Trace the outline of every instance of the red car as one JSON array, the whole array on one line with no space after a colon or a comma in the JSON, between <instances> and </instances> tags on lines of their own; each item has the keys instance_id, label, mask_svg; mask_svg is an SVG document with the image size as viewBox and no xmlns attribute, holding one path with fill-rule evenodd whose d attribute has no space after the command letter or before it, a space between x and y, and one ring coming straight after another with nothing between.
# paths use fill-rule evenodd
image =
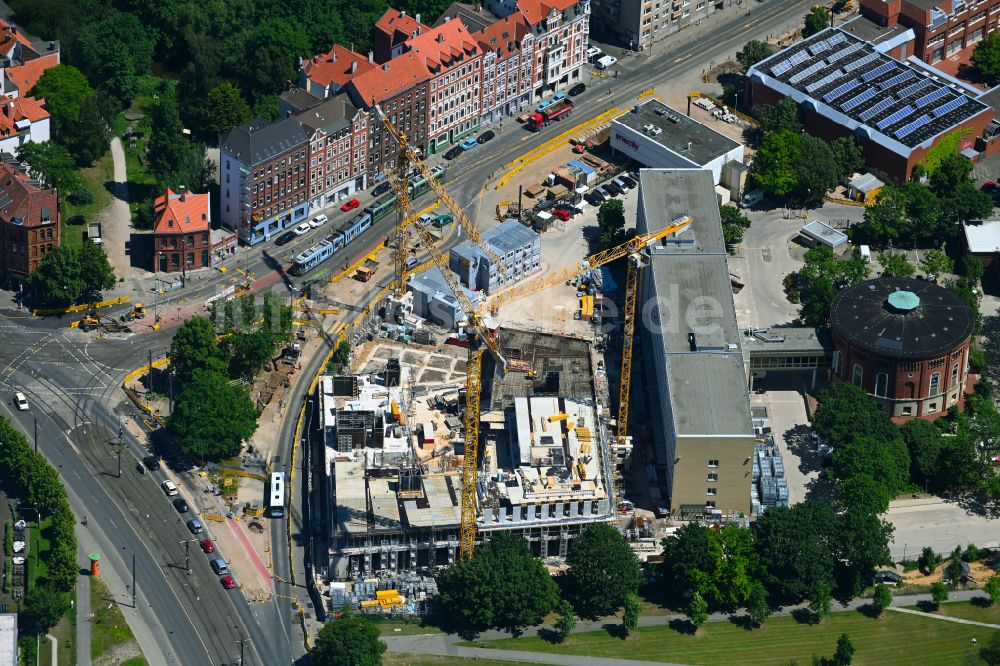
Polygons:
<instances>
[{"instance_id":1,"label":"red car","mask_svg":"<svg viewBox=\"0 0 1000 666\"><path fill-rule=\"evenodd\" d=\"M205 539L200 542L200 545L204 553L211 553L215 552L215 548L213 543L210 539Z\"/></svg>"},{"instance_id":2,"label":"red car","mask_svg":"<svg viewBox=\"0 0 1000 666\"><path fill-rule=\"evenodd\" d=\"M987 181L980 186L980 190L986 193L994 193L998 187L996 182L992 181Z\"/></svg>"},{"instance_id":3,"label":"red car","mask_svg":"<svg viewBox=\"0 0 1000 666\"><path fill-rule=\"evenodd\" d=\"M236 585L234 580L231 576L227 575L220 578L220 581L223 587L228 590L234 589Z\"/></svg>"},{"instance_id":4,"label":"red car","mask_svg":"<svg viewBox=\"0 0 1000 666\"><path fill-rule=\"evenodd\" d=\"M571 215L569 211L559 208L554 209L552 214L557 218L563 221L570 221Z\"/></svg>"},{"instance_id":5,"label":"red car","mask_svg":"<svg viewBox=\"0 0 1000 666\"><path fill-rule=\"evenodd\" d=\"M351 199L345 203L341 206L341 210L346 212L354 209L359 207L360 203L357 199Z\"/></svg>"}]
</instances>

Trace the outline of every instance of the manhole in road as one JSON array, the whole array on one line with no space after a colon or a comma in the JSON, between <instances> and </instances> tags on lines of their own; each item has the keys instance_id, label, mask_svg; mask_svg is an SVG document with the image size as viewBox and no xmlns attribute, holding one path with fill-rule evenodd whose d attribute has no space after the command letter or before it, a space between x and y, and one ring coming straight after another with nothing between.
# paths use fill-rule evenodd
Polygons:
<instances>
[{"instance_id":1,"label":"manhole in road","mask_svg":"<svg viewBox=\"0 0 1000 666\"><path fill-rule=\"evenodd\" d=\"M764 262L772 262L771 250L768 248L763 248L762 251L762 258Z\"/></svg>"}]
</instances>

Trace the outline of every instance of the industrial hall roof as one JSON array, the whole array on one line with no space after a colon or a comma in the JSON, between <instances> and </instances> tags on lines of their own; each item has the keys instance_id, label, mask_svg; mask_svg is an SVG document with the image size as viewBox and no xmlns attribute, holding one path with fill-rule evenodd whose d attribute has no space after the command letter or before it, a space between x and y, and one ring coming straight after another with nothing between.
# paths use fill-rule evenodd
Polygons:
<instances>
[{"instance_id":1,"label":"industrial hall roof","mask_svg":"<svg viewBox=\"0 0 1000 666\"><path fill-rule=\"evenodd\" d=\"M840 29L827 29L760 62L747 72L751 81L765 85L811 108L817 113L901 155L908 156L916 146L930 146L931 140L990 108L976 99L979 93L944 75L936 76L915 65L899 61L881 52L880 48Z\"/></svg>"},{"instance_id":2,"label":"industrial hall roof","mask_svg":"<svg viewBox=\"0 0 1000 666\"><path fill-rule=\"evenodd\" d=\"M840 293L831 307L831 321L834 332L855 347L883 357L908 360L930 359L953 351L961 346L973 332L974 312L955 292L925 280L908 278L879 278L856 285Z\"/></svg>"}]
</instances>

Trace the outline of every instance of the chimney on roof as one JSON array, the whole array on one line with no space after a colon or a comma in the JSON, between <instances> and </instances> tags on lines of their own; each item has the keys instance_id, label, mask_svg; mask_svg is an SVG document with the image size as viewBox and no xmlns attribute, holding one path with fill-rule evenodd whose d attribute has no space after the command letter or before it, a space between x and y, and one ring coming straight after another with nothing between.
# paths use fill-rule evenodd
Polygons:
<instances>
[{"instance_id":1,"label":"chimney on roof","mask_svg":"<svg viewBox=\"0 0 1000 666\"><path fill-rule=\"evenodd\" d=\"M415 16L415 21L418 23L422 22L421 21L421 14L417 13Z\"/></svg>"},{"instance_id":2,"label":"chimney on roof","mask_svg":"<svg viewBox=\"0 0 1000 666\"><path fill-rule=\"evenodd\" d=\"M406 11L404 10L400 12L400 16L405 18L406 16Z\"/></svg>"},{"instance_id":3,"label":"chimney on roof","mask_svg":"<svg viewBox=\"0 0 1000 666\"><path fill-rule=\"evenodd\" d=\"M687 151L690 151L692 147L693 143L694 142L689 141L687 144Z\"/></svg>"},{"instance_id":4,"label":"chimney on roof","mask_svg":"<svg viewBox=\"0 0 1000 666\"><path fill-rule=\"evenodd\" d=\"M444 41L444 37L442 33L439 33L437 37L438 44L439 43L443 43Z\"/></svg>"},{"instance_id":5,"label":"chimney on roof","mask_svg":"<svg viewBox=\"0 0 1000 666\"><path fill-rule=\"evenodd\" d=\"M337 58L337 55L336 50L331 50L332 59L331 60L332 62L336 62Z\"/></svg>"},{"instance_id":6,"label":"chimney on roof","mask_svg":"<svg viewBox=\"0 0 1000 666\"><path fill-rule=\"evenodd\" d=\"M357 69L357 62L356 60L352 60L350 70L352 74L356 73Z\"/></svg>"},{"instance_id":7,"label":"chimney on roof","mask_svg":"<svg viewBox=\"0 0 1000 666\"><path fill-rule=\"evenodd\" d=\"M368 60L371 64L372 63L374 62L373 57L373 51L370 50L368 53Z\"/></svg>"},{"instance_id":8,"label":"chimney on roof","mask_svg":"<svg viewBox=\"0 0 1000 666\"><path fill-rule=\"evenodd\" d=\"M6 117L11 118L13 117L14 109L14 101L10 101L3 105L3 113Z\"/></svg>"},{"instance_id":9,"label":"chimney on roof","mask_svg":"<svg viewBox=\"0 0 1000 666\"><path fill-rule=\"evenodd\" d=\"M54 42L49 42L48 46L48 50L50 51L54 51L55 49L55 42L53 41Z\"/></svg>"},{"instance_id":10,"label":"chimney on roof","mask_svg":"<svg viewBox=\"0 0 1000 666\"><path fill-rule=\"evenodd\" d=\"M389 71L389 63L387 62L382 65L383 71Z\"/></svg>"}]
</instances>

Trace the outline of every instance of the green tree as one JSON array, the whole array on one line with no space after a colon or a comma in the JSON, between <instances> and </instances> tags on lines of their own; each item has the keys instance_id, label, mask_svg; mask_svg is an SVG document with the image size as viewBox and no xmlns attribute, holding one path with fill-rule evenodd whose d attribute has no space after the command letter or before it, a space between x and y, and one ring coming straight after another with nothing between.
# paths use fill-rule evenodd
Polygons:
<instances>
[{"instance_id":1,"label":"green tree","mask_svg":"<svg viewBox=\"0 0 1000 666\"><path fill-rule=\"evenodd\" d=\"M70 610L69 595L51 583L44 583L29 587L26 598L23 613L27 621L40 633L44 633L57 624L60 619Z\"/></svg>"},{"instance_id":2,"label":"green tree","mask_svg":"<svg viewBox=\"0 0 1000 666\"><path fill-rule=\"evenodd\" d=\"M702 591L707 584L708 574L713 565L709 532L705 527L697 523L689 523L680 527L674 534L662 540L664 550L662 564L657 567L657 572L667 593L675 597L679 607L687 606L695 593Z\"/></svg>"},{"instance_id":3,"label":"green tree","mask_svg":"<svg viewBox=\"0 0 1000 666\"><path fill-rule=\"evenodd\" d=\"M601 234L598 242L599 246L606 249L620 244L625 224L624 203L618 199L612 199L601 204L597 216L598 223Z\"/></svg>"},{"instance_id":4,"label":"green tree","mask_svg":"<svg viewBox=\"0 0 1000 666\"><path fill-rule=\"evenodd\" d=\"M750 620L758 627L762 625L772 614L772 610L767 601L767 592L763 585L759 582L754 582L752 586L746 609Z\"/></svg>"},{"instance_id":5,"label":"green tree","mask_svg":"<svg viewBox=\"0 0 1000 666\"><path fill-rule=\"evenodd\" d=\"M754 39L747 42L740 51L737 52L736 57L742 66L745 72L759 62L769 57L774 53L774 49L766 42Z\"/></svg>"},{"instance_id":6,"label":"green tree","mask_svg":"<svg viewBox=\"0 0 1000 666\"><path fill-rule=\"evenodd\" d=\"M813 426L817 433L826 438L829 443L836 448L844 446L857 437L872 437L885 440L899 437L899 430L863 389L849 382L838 382L821 392L813 419Z\"/></svg>"},{"instance_id":7,"label":"green tree","mask_svg":"<svg viewBox=\"0 0 1000 666\"><path fill-rule=\"evenodd\" d=\"M53 141L47 142L26 142L17 148L17 157L20 162L27 167L31 176L39 181L44 188L58 188L62 194L82 185L76 171L73 157L65 147Z\"/></svg>"},{"instance_id":8,"label":"green tree","mask_svg":"<svg viewBox=\"0 0 1000 666\"><path fill-rule=\"evenodd\" d=\"M346 367L350 361L351 347L350 343L345 339L339 343L332 359L341 366Z\"/></svg>"},{"instance_id":9,"label":"green tree","mask_svg":"<svg viewBox=\"0 0 1000 666\"><path fill-rule=\"evenodd\" d=\"M117 282L114 270L109 261L104 246L93 243L84 243L78 250L78 258L80 269L80 275L84 286L83 293L88 296L95 295L104 290L112 288Z\"/></svg>"},{"instance_id":10,"label":"green tree","mask_svg":"<svg viewBox=\"0 0 1000 666\"><path fill-rule=\"evenodd\" d=\"M125 105L130 104L138 89L138 77L150 73L156 44L155 30L149 30L136 15L128 12L111 9L96 13L95 18L83 22L74 36L72 49L73 61L81 65L89 78Z\"/></svg>"},{"instance_id":11,"label":"green tree","mask_svg":"<svg viewBox=\"0 0 1000 666\"><path fill-rule=\"evenodd\" d=\"M936 235L952 235L959 232L959 223L977 219L982 219L992 212L992 198L977 188L971 178L973 163L966 157L955 152L944 157L935 171L931 173L929 180L930 189L936 194L940 202L940 223L935 231Z\"/></svg>"},{"instance_id":12,"label":"green tree","mask_svg":"<svg viewBox=\"0 0 1000 666\"><path fill-rule=\"evenodd\" d=\"M926 545L922 550L918 560L918 566L921 572L927 575L933 574L937 567L941 562L943 558L930 547Z\"/></svg>"},{"instance_id":13,"label":"green tree","mask_svg":"<svg viewBox=\"0 0 1000 666\"><path fill-rule=\"evenodd\" d=\"M924 252L920 262L922 270L927 274L932 274L939 277L945 274L954 272L954 262L948 257L946 253L938 249L931 249Z\"/></svg>"},{"instance_id":14,"label":"green tree","mask_svg":"<svg viewBox=\"0 0 1000 666\"><path fill-rule=\"evenodd\" d=\"M1000 574L994 573L987 582L984 587L990 605L994 604L998 601L1000 601Z\"/></svg>"},{"instance_id":15,"label":"green tree","mask_svg":"<svg viewBox=\"0 0 1000 666\"><path fill-rule=\"evenodd\" d=\"M887 510L892 497L883 484L875 480L869 473L859 473L845 479L837 484L836 493L839 503L845 510L856 509L868 510L879 515Z\"/></svg>"},{"instance_id":16,"label":"green tree","mask_svg":"<svg viewBox=\"0 0 1000 666\"><path fill-rule=\"evenodd\" d=\"M962 574L962 550L960 546L957 546L949 558L948 564L944 568L943 576L952 586L956 586L961 582Z\"/></svg>"},{"instance_id":17,"label":"green tree","mask_svg":"<svg viewBox=\"0 0 1000 666\"><path fill-rule=\"evenodd\" d=\"M809 598L809 602L808 607L815 617L820 621L829 614L832 606L832 598L831 587L829 583L825 581L820 581L815 586Z\"/></svg>"},{"instance_id":18,"label":"green tree","mask_svg":"<svg viewBox=\"0 0 1000 666\"><path fill-rule=\"evenodd\" d=\"M369 619L359 616L350 616L325 624L317 636L315 645L309 655L309 662L315 666L380 666L382 662L382 655L388 647L380 640L380 631L377 625Z\"/></svg>"},{"instance_id":19,"label":"green tree","mask_svg":"<svg viewBox=\"0 0 1000 666\"><path fill-rule=\"evenodd\" d=\"M638 623L641 607L637 598L634 594L626 598L624 605L622 623L623 629L626 635L632 634L638 626Z\"/></svg>"},{"instance_id":20,"label":"green tree","mask_svg":"<svg viewBox=\"0 0 1000 666\"><path fill-rule=\"evenodd\" d=\"M148 146L148 155L151 173L155 176L160 185L176 189L182 186L194 191L203 189L207 174L203 145L190 141L183 133L183 125L180 118L177 103L171 94L160 98L152 114L152 131Z\"/></svg>"},{"instance_id":21,"label":"green tree","mask_svg":"<svg viewBox=\"0 0 1000 666\"><path fill-rule=\"evenodd\" d=\"M244 42L243 62L238 66L245 85L244 89L253 91L257 94L278 93L285 89L289 81L297 81L298 77L296 70L299 56L310 56L310 47L302 24L295 17L289 16L285 18L267 18L247 33Z\"/></svg>"},{"instance_id":22,"label":"green tree","mask_svg":"<svg viewBox=\"0 0 1000 666\"><path fill-rule=\"evenodd\" d=\"M253 434L257 428L255 408L245 387L232 384L224 374L215 371L196 369L188 382L184 383L168 423L171 432L178 440L186 453L208 461L215 461L238 454L242 448L243 442Z\"/></svg>"},{"instance_id":23,"label":"green tree","mask_svg":"<svg viewBox=\"0 0 1000 666\"><path fill-rule=\"evenodd\" d=\"M798 107L790 97L783 97L779 102L773 105L764 105L756 109L761 129L766 133L771 133L786 130L797 134L801 131L802 127L798 114Z\"/></svg>"},{"instance_id":24,"label":"green tree","mask_svg":"<svg viewBox=\"0 0 1000 666\"><path fill-rule=\"evenodd\" d=\"M540 561L533 557L526 541L520 535L509 532L501 532L492 536L486 544L476 549L473 557L461 560L445 572L438 581L442 615L457 628L480 631L493 627L512 630L539 624L558 604L558 588Z\"/></svg>"},{"instance_id":25,"label":"green tree","mask_svg":"<svg viewBox=\"0 0 1000 666\"><path fill-rule=\"evenodd\" d=\"M724 205L720 204L719 207L722 224L724 239L727 247L732 247L742 242L744 236L745 230L749 228L751 224L749 218L740 211L737 207L730 205Z\"/></svg>"},{"instance_id":26,"label":"green tree","mask_svg":"<svg viewBox=\"0 0 1000 666\"><path fill-rule=\"evenodd\" d=\"M805 265L798 274L802 286L801 293L802 306L801 315L808 325L819 327L826 326L829 321L830 309L837 292L836 281L846 280L846 285L850 286L867 279L871 266L857 257L841 258L836 256L830 248L823 246L812 248L805 253Z\"/></svg>"},{"instance_id":27,"label":"green tree","mask_svg":"<svg viewBox=\"0 0 1000 666\"><path fill-rule=\"evenodd\" d=\"M110 146L111 132L110 122L106 115L107 109L103 108L102 101L95 95L83 101L81 108L80 119L65 135L68 148L75 158L78 165L83 166L89 166L107 152Z\"/></svg>"},{"instance_id":28,"label":"green tree","mask_svg":"<svg viewBox=\"0 0 1000 666\"><path fill-rule=\"evenodd\" d=\"M947 600L949 596L948 586L943 581L937 581L931 585L931 593L933 604L938 605Z\"/></svg>"},{"instance_id":29,"label":"green tree","mask_svg":"<svg viewBox=\"0 0 1000 666\"><path fill-rule=\"evenodd\" d=\"M828 503L812 500L807 500L790 507L777 507L769 509L751 525L760 561L768 564L762 567L761 580L767 587L772 598L780 603L797 603L813 594L821 582L831 589L835 566L838 556L840 531L837 519Z\"/></svg>"},{"instance_id":30,"label":"green tree","mask_svg":"<svg viewBox=\"0 0 1000 666\"><path fill-rule=\"evenodd\" d=\"M843 513L839 520L839 541L836 577L839 597L853 597L861 593L870 583L878 567L891 564L892 560L889 548L894 528L891 524L879 518L878 514L866 507L855 507Z\"/></svg>"},{"instance_id":31,"label":"green tree","mask_svg":"<svg viewBox=\"0 0 1000 666\"><path fill-rule=\"evenodd\" d=\"M1000 631L996 631L992 636L988 644L979 649L979 657L990 666L995 666L1000 664Z\"/></svg>"},{"instance_id":32,"label":"green tree","mask_svg":"<svg viewBox=\"0 0 1000 666\"><path fill-rule=\"evenodd\" d=\"M44 99L46 108L50 115L53 128L58 138L62 138L64 133L72 134L75 127L81 120L81 112L85 103L93 97L95 93L83 72L71 65L60 64L45 71L28 94L35 97Z\"/></svg>"},{"instance_id":33,"label":"green tree","mask_svg":"<svg viewBox=\"0 0 1000 666\"><path fill-rule=\"evenodd\" d=\"M910 464L909 455L901 436L897 435L891 439L883 439L867 436L856 436L845 445L836 448L833 455L833 474L838 480L843 481L859 474L866 474L884 487L886 493L893 497L903 491L908 484Z\"/></svg>"},{"instance_id":34,"label":"green tree","mask_svg":"<svg viewBox=\"0 0 1000 666\"><path fill-rule=\"evenodd\" d=\"M838 138L829 143L830 148L834 156L837 169L838 176L846 176L854 173L860 170L864 164L861 148L853 136L847 136Z\"/></svg>"},{"instance_id":35,"label":"green tree","mask_svg":"<svg viewBox=\"0 0 1000 666\"><path fill-rule=\"evenodd\" d=\"M207 96L207 108L209 115L206 126L209 131L216 135L220 134L245 123L251 119L251 110L239 89L228 82L224 81L210 90Z\"/></svg>"},{"instance_id":36,"label":"green tree","mask_svg":"<svg viewBox=\"0 0 1000 666\"><path fill-rule=\"evenodd\" d=\"M885 609L891 605L892 601L892 594L888 587L882 582L875 586L872 601L872 606L877 615L881 615Z\"/></svg>"},{"instance_id":37,"label":"green tree","mask_svg":"<svg viewBox=\"0 0 1000 666\"><path fill-rule=\"evenodd\" d=\"M709 530L708 535L710 556L712 563L711 569L705 572L705 583L702 587L701 594L713 608L732 610L746 603L752 590L752 582L758 575L759 561L751 531L732 525L728 525L718 530Z\"/></svg>"},{"instance_id":38,"label":"green tree","mask_svg":"<svg viewBox=\"0 0 1000 666\"><path fill-rule=\"evenodd\" d=\"M866 207L864 211L864 219L862 223L851 228L849 232L852 241L857 244L883 245L895 240L908 233L907 199L903 191L895 187L888 185L879 192L872 204Z\"/></svg>"},{"instance_id":39,"label":"green tree","mask_svg":"<svg viewBox=\"0 0 1000 666\"><path fill-rule=\"evenodd\" d=\"M232 351L229 358L229 371L231 376L251 379L272 360L275 352L274 340L270 331L265 327L260 327L257 331L236 333L227 340Z\"/></svg>"},{"instance_id":40,"label":"green tree","mask_svg":"<svg viewBox=\"0 0 1000 666\"><path fill-rule=\"evenodd\" d=\"M878 260L882 267L882 277L907 278L914 276L915 268L909 261L905 253L897 251L885 251L878 254Z\"/></svg>"},{"instance_id":41,"label":"green tree","mask_svg":"<svg viewBox=\"0 0 1000 666\"><path fill-rule=\"evenodd\" d=\"M827 9L818 5L814 5L805 18L805 24L802 33L803 37L807 38L830 27L831 25L831 15Z\"/></svg>"},{"instance_id":42,"label":"green tree","mask_svg":"<svg viewBox=\"0 0 1000 666\"><path fill-rule=\"evenodd\" d=\"M901 434L909 452L910 460L910 477L912 482L926 489L938 488L939 470L939 462L943 445L943 438L940 430L930 422L914 419L904 424L900 429Z\"/></svg>"},{"instance_id":43,"label":"green tree","mask_svg":"<svg viewBox=\"0 0 1000 666\"><path fill-rule=\"evenodd\" d=\"M851 665L855 649L849 638L848 634L844 633L838 638L837 647L833 659L833 666L849 666Z\"/></svg>"},{"instance_id":44,"label":"green tree","mask_svg":"<svg viewBox=\"0 0 1000 666\"><path fill-rule=\"evenodd\" d=\"M636 593L642 581L642 571L635 553L616 528L606 523L596 523L586 527L577 539L570 544L566 559L568 570L565 576L564 591L580 617L595 618L612 614L618 611L629 596Z\"/></svg>"},{"instance_id":45,"label":"green tree","mask_svg":"<svg viewBox=\"0 0 1000 666\"><path fill-rule=\"evenodd\" d=\"M692 597L686 612L690 621L696 629L701 627L708 620L708 604L697 591Z\"/></svg>"},{"instance_id":46,"label":"green tree","mask_svg":"<svg viewBox=\"0 0 1000 666\"><path fill-rule=\"evenodd\" d=\"M940 215L941 203L937 195L929 188L917 181L910 181L903 185L900 191L905 201L907 225L900 231L906 236L922 239L930 237L937 232L940 223L939 219Z\"/></svg>"},{"instance_id":47,"label":"green tree","mask_svg":"<svg viewBox=\"0 0 1000 666\"><path fill-rule=\"evenodd\" d=\"M766 134L754 160L753 167L757 183L765 192L776 197L783 198L792 193L799 183L797 169L799 165L800 143L800 134L784 129Z\"/></svg>"},{"instance_id":48,"label":"green tree","mask_svg":"<svg viewBox=\"0 0 1000 666\"><path fill-rule=\"evenodd\" d=\"M976 45L971 57L973 63L981 74L993 80L1000 75L1000 35L990 33Z\"/></svg>"},{"instance_id":49,"label":"green tree","mask_svg":"<svg viewBox=\"0 0 1000 666\"><path fill-rule=\"evenodd\" d=\"M38 301L42 304L57 307L62 307L74 304L84 291L85 285L80 268L79 254L72 247L60 246L47 253L43 259L38 269L29 276L28 283Z\"/></svg>"},{"instance_id":50,"label":"green tree","mask_svg":"<svg viewBox=\"0 0 1000 666\"><path fill-rule=\"evenodd\" d=\"M840 166L829 144L823 140L808 134L802 134L799 138L799 149L795 163L796 164L797 182L795 186L795 193L803 202L810 203L822 200L826 193L837 186Z\"/></svg>"},{"instance_id":51,"label":"green tree","mask_svg":"<svg viewBox=\"0 0 1000 666\"><path fill-rule=\"evenodd\" d=\"M170 352L171 368L182 384L189 382L195 371L201 369L214 372L224 372L226 368L226 359L216 340L216 335L210 321L206 317L195 316L184 322L172 339Z\"/></svg>"},{"instance_id":52,"label":"green tree","mask_svg":"<svg viewBox=\"0 0 1000 666\"><path fill-rule=\"evenodd\" d=\"M554 628L554 637L557 643L562 643L567 639L577 623L577 617L574 612L572 605L565 601L560 601L556 608L556 612L559 617L555 623Z\"/></svg>"}]
</instances>

